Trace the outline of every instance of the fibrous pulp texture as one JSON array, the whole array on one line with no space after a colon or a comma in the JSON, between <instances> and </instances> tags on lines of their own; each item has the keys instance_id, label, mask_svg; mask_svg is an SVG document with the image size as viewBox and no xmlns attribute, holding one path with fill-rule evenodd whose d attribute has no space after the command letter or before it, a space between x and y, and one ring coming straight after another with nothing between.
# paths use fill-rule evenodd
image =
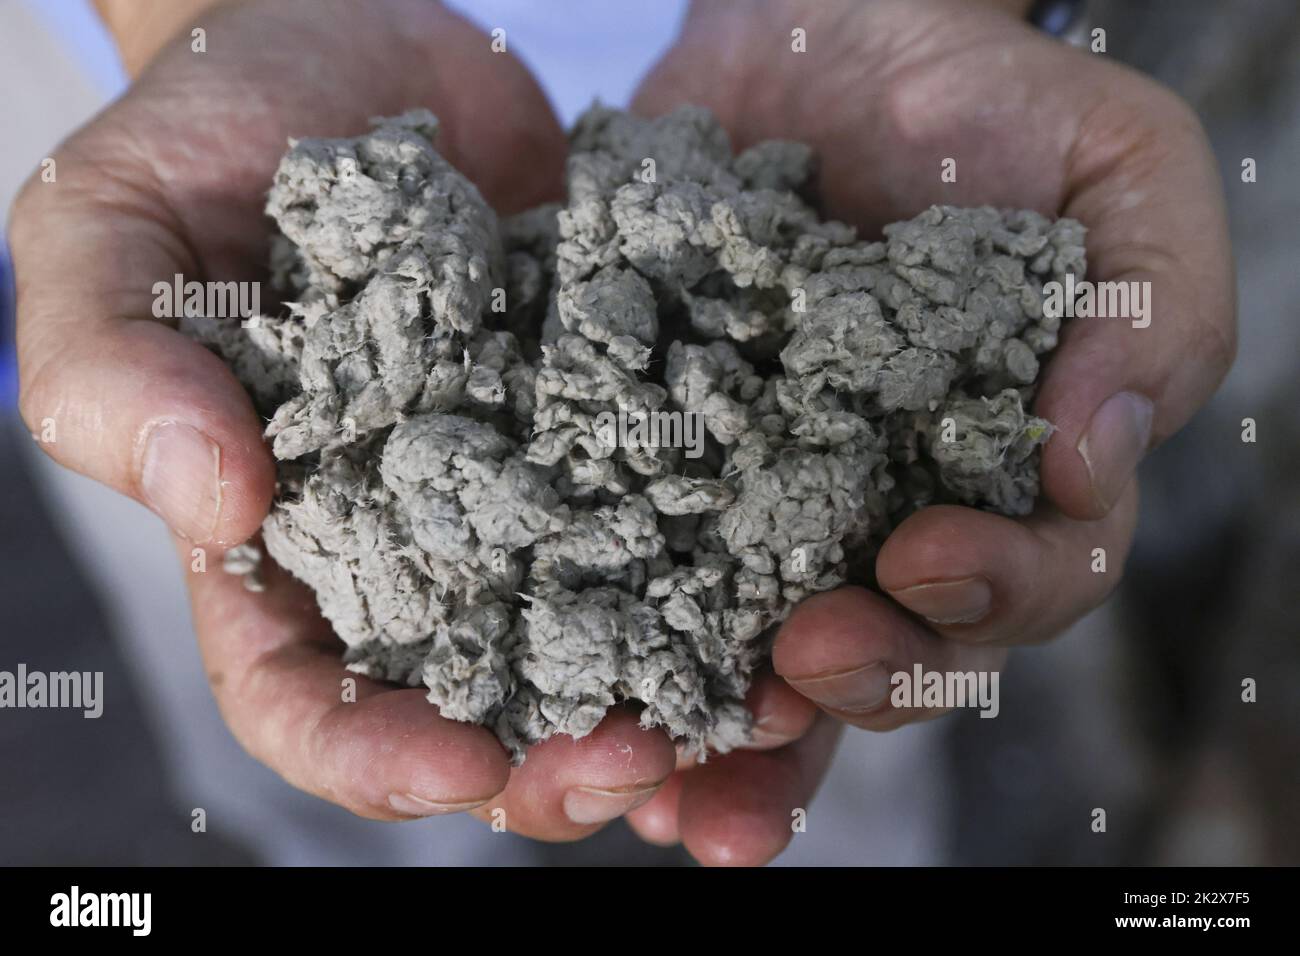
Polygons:
<instances>
[{"instance_id":1,"label":"fibrous pulp texture","mask_svg":"<svg viewBox=\"0 0 1300 956\"><path fill-rule=\"evenodd\" d=\"M280 481L263 537L270 556L313 589L356 671L401 685L424 686L444 716L491 726L514 755L557 732L582 737L619 701L639 705L644 726L661 726L692 750L727 751L746 740L750 722L742 701L774 627L801 598L862 576L882 538L906 515L931 502L954 502L1020 516L1038 494L1037 451L1051 427L1026 411L1042 357L1057 344L1058 323L1043 314L1043 283L1085 273L1082 226L1028 212L936 207L884 229L884 241L861 241L850 226L820 219L809 202L813 165L808 147L768 141L736 154L710 114L690 107L651 121L595 106L572 131L566 201L499 221L471 183L435 152L436 118L421 110L383 121L359 138L296 141L279 166L266 208L280 228L271 265L289 307L246 328L214 319L187 319L190 331L225 357L267 417ZM614 432L608 412L631 425L668 412L703 423L704 441L694 450L656 444L660 431Z\"/></svg>"}]
</instances>

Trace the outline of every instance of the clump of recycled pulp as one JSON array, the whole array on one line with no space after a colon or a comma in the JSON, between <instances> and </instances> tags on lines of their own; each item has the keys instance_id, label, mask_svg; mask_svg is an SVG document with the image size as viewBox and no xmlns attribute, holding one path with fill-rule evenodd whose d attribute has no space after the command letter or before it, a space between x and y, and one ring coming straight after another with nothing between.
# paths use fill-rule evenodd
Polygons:
<instances>
[{"instance_id":1,"label":"clump of recycled pulp","mask_svg":"<svg viewBox=\"0 0 1300 956\"><path fill-rule=\"evenodd\" d=\"M689 107L652 121L596 106L576 123L567 170L567 201L500 220L471 183L435 151L436 118L421 110L379 122L362 137L294 142L278 169L266 209L279 226L272 272L290 307L247 328L214 319L187 319L188 330L225 357L267 418L280 481L263 537L271 557L312 588L356 672L411 686L425 685L444 716L491 726L514 755L555 733L586 735L616 702L637 702L644 725L660 725L690 748L726 751L745 741L750 721L742 702L773 628L801 598L861 576L886 533L919 506L948 501L1020 516L1038 494L1037 451L1052 427L1026 412L1042 357L1057 344L1058 321L1043 314L1043 284L1085 272L1082 226L1029 212L933 207L865 242L847 224L821 220L808 200L813 168L810 149L794 142L764 142L736 155L711 115ZM653 430L609 426L656 419L698 439L692 447L667 447Z\"/></svg>"}]
</instances>

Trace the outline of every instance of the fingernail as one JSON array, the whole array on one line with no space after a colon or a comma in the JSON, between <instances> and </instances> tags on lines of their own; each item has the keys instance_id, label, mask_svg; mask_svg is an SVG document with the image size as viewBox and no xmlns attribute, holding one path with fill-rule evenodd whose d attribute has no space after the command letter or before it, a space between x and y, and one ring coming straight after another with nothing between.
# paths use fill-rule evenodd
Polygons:
<instances>
[{"instance_id":1,"label":"fingernail","mask_svg":"<svg viewBox=\"0 0 1300 956\"><path fill-rule=\"evenodd\" d=\"M387 802L392 809L401 814L418 817L447 814L466 811L482 805L486 800L457 803L444 803L428 800L409 793L396 792L389 795Z\"/></svg>"},{"instance_id":2,"label":"fingernail","mask_svg":"<svg viewBox=\"0 0 1300 956\"><path fill-rule=\"evenodd\" d=\"M1102 511L1108 512L1132 477L1149 445L1154 406L1147 397L1125 390L1104 401L1094 414L1076 448L1089 472L1093 495Z\"/></svg>"},{"instance_id":3,"label":"fingernail","mask_svg":"<svg viewBox=\"0 0 1300 956\"><path fill-rule=\"evenodd\" d=\"M173 422L163 422L153 426L148 435L142 464L141 487L148 504L174 532L192 541L205 541L210 539L215 529L221 505L220 462L220 447L192 426Z\"/></svg>"},{"instance_id":4,"label":"fingernail","mask_svg":"<svg viewBox=\"0 0 1300 956\"><path fill-rule=\"evenodd\" d=\"M563 801L563 809L569 820L575 824L586 825L608 822L644 804L657 792L659 784L650 787L631 790L607 790L589 787L575 787L566 792Z\"/></svg>"},{"instance_id":5,"label":"fingernail","mask_svg":"<svg viewBox=\"0 0 1300 956\"><path fill-rule=\"evenodd\" d=\"M986 616L991 608L992 592L989 582L979 575L961 579L927 583L889 592L891 596L915 613L934 623L943 624L974 623Z\"/></svg>"},{"instance_id":6,"label":"fingernail","mask_svg":"<svg viewBox=\"0 0 1300 956\"><path fill-rule=\"evenodd\" d=\"M876 708L888 698L891 688L889 671L882 663L875 663L847 671L803 680L789 680L790 684L801 693L821 705L835 709L853 712L863 712Z\"/></svg>"},{"instance_id":7,"label":"fingernail","mask_svg":"<svg viewBox=\"0 0 1300 956\"><path fill-rule=\"evenodd\" d=\"M797 736L771 731L756 724L751 730L749 739L746 746L752 749L775 749L797 740Z\"/></svg>"}]
</instances>

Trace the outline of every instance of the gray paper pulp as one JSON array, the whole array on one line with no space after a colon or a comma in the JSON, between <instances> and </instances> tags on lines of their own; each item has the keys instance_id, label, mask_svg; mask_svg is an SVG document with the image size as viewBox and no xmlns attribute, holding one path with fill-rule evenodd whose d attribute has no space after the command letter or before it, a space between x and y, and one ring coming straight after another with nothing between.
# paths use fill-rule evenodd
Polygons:
<instances>
[{"instance_id":1,"label":"gray paper pulp","mask_svg":"<svg viewBox=\"0 0 1300 956\"><path fill-rule=\"evenodd\" d=\"M776 626L802 597L863 578L889 530L920 506L947 501L1023 516L1038 495L1037 455L1052 426L1026 412L1043 357L1056 346L1059 323L1043 314L1043 283L1086 273L1081 225L1028 212L934 207L867 243L845 224L821 220L806 199L814 171L810 150L796 143L764 142L734 157L724 132L707 112L687 107L652 122L595 106L572 131L566 201L500 221L472 184L435 152L436 118L422 110L380 122L364 137L295 142L278 169L266 208L279 227L271 265L288 310L246 329L220 319L186 319L188 329L227 360L266 417L280 481L263 537L270 556L313 589L357 673L427 689L444 716L490 726L519 761L526 746L555 734L586 735L617 702L634 702L645 726L661 726L692 750L726 751L746 741L750 722L742 702ZM700 455L661 443L611 441L603 420L645 421L656 415L697 414L705 432ZM257 566L242 553L234 570Z\"/></svg>"}]
</instances>

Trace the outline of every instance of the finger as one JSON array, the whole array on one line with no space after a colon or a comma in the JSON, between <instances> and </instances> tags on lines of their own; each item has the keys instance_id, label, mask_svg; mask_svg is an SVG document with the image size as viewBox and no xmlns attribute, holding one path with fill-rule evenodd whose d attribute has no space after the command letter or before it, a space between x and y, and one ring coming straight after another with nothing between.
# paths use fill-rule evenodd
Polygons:
<instances>
[{"instance_id":1,"label":"finger","mask_svg":"<svg viewBox=\"0 0 1300 956\"><path fill-rule=\"evenodd\" d=\"M832 756L840 730L835 722L822 717L805 737L787 746L769 751L737 751L706 763L684 775L678 817L681 840L693 857L705 865L757 866L769 862L790 843L800 811L806 811Z\"/></svg>"},{"instance_id":2,"label":"finger","mask_svg":"<svg viewBox=\"0 0 1300 956\"><path fill-rule=\"evenodd\" d=\"M421 689L397 689L346 671L340 660L341 646L319 614L308 590L270 562L263 562L265 591L251 595L236 577L214 569L188 574L194 620L205 667L222 715L235 737L251 754L282 775L291 784L366 817L393 820L467 810L488 800L507 784L510 769L505 751L487 729L442 718ZM178 547L187 566L191 563L189 544Z\"/></svg>"},{"instance_id":3,"label":"finger","mask_svg":"<svg viewBox=\"0 0 1300 956\"><path fill-rule=\"evenodd\" d=\"M773 672L764 670L757 676L746 698L746 706L754 719L748 749L768 750L783 746L804 736L812 727L817 715L817 709L802 695L791 688L787 682Z\"/></svg>"},{"instance_id":4,"label":"finger","mask_svg":"<svg viewBox=\"0 0 1300 956\"><path fill-rule=\"evenodd\" d=\"M509 831L552 842L579 839L650 800L674 770L675 753L671 740L660 729L642 729L635 714L619 707L610 711L595 731L580 739L559 734L529 749L524 763L512 771L506 790L474 814L487 821L502 821Z\"/></svg>"},{"instance_id":5,"label":"finger","mask_svg":"<svg viewBox=\"0 0 1300 956\"><path fill-rule=\"evenodd\" d=\"M671 775L649 801L628 813L625 819L634 832L649 843L660 846L671 846L681 841L678 825L678 812L681 793L687 774L680 771Z\"/></svg>"},{"instance_id":6,"label":"finger","mask_svg":"<svg viewBox=\"0 0 1300 956\"><path fill-rule=\"evenodd\" d=\"M935 631L953 640L970 643L1017 644L1039 642L1057 634L1102 602L1113 590L1121 577L1136 524L1138 497L1136 482L1131 482L1115 506L1103 519L1078 522L1045 505L1029 518L1019 521L969 508L942 506L923 509L905 520L887 539L875 561L879 586L902 605L925 619Z\"/></svg>"},{"instance_id":7,"label":"finger","mask_svg":"<svg viewBox=\"0 0 1300 956\"><path fill-rule=\"evenodd\" d=\"M864 729L882 731L945 714L948 708L893 707L891 677L899 672L911 674L917 664L926 672L990 672L999 669L1007 656L1002 648L970 646L944 639L879 594L857 587L846 587L816 595L800 603L781 628L773 647L773 662L777 672L797 690L838 719Z\"/></svg>"},{"instance_id":8,"label":"finger","mask_svg":"<svg viewBox=\"0 0 1300 956\"><path fill-rule=\"evenodd\" d=\"M772 750L786 745L804 736L813 726L819 711L815 704L792 688L787 682L770 670L763 670L756 675L746 699L746 706L753 719L751 738L744 748L755 750ZM627 815L629 825L649 842L666 845L678 842L676 814L683 773L699 765L698 756L678 746L676 772L647 803ZM716 754L710 760L720 759Z\"/></svg>"},{"instance_id":9,"label":"finger","mask_svg":"<svg viewBox=\"0 0 1300 956\"><path fill-rule=\"evenodd\" d=\"M746 749L765 750L783 746L803 736L812 726L818 712L817 708L805 697L792 689L788 683L769 669L763 669L756 674L745 700L745 705L752 719L750 740L743 745ZM678 743L676 769L680 771L689 769L701 763L700 754Z\"/></svg>"},{"instance_id":10,"label":"finger","mask_svg":"<svg viewBox=\"0 0 1300 956\"><path fill-rule=\"evenodd\" d=\"M177 534L200 544L236 544L254 532L267 512L274 482L272 458L262 442L262 424L243 389L216 355L172 329L152 319L153 284L179 273L194 274L192 262L169 227L165 210L146 193L113 177L90 172L84 164L64 164L78 171L56 184L30 183L16 207L11 236L17 291L17 323L21 414L53 459L138 500L157 512Z\"/></svg>"}]
</instances>

